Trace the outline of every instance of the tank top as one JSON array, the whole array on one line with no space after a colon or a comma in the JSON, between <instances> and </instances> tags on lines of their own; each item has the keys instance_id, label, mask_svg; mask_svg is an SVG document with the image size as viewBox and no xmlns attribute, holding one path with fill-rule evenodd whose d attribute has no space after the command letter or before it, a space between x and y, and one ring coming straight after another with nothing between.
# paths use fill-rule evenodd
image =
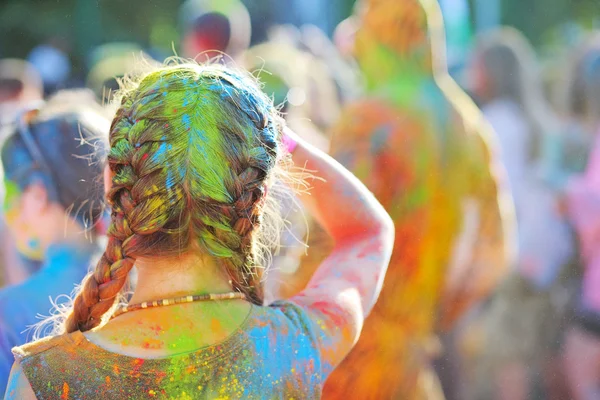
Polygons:
<instances>
[{"instance_id":1,"label":"tank top","mask_svg":"<svg viewBox=\"0 0 600 400\"><path fill-rule=\"evenodd\" d=\"M318 322L303 308L289 301L276 303L268 307L253 306L244 323L223 342L205 347L189 353L178 354L164 358L143 359L113 353L92 343L79 331L44 339L13 349L16 358L20 360L23 371L38 399L274 399L320 399L323 378L318 345Z\"/></svg>"}]
</instances>

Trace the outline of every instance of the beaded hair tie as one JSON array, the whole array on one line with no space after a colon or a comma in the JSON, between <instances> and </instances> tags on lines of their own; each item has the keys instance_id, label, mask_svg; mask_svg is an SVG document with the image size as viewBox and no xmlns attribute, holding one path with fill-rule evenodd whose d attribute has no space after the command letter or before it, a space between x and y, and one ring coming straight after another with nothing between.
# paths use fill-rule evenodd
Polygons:
<instances>
[{"instance_id":1,"label":"beaded hair tie","mask_svg":"<svg viewBox=\"0 0 600 400\"><path fill-rule=\"evenodd\" d=\"M242 300L246 299L245 293L237 292L229 292L231 293L214 294L192 295L178 297L145 302L125 306L119 309L113 314L112 318L114 318L125 313L138 310L157 307L203 301L228 300L238 299Z\"/></svg>"}]
</instances>

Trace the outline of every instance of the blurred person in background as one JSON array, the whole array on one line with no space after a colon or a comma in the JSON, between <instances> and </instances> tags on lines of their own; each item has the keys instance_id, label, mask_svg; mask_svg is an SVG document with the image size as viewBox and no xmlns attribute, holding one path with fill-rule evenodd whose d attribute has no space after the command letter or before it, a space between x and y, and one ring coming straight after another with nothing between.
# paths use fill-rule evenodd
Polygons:
<instances>
[{"instance_id":1,"label":"blurred person in background","mask_svg":"<svg viewBox=\"0 0 600 400\"><path fill-rule=\"evenodd\" d=\"M502 184L502 168L495 152L495 137L476 106L449 76L446 65L443 23L438 4L434 0L384 1L365 0L357 5L357 18L360 23L354 41L354 53L366 83L366 96L345 106L339 122L332 128L331 154L360 178L382 203L394 220L396 228L395 248L385 285L373 313L368 319L356 347L325 384L323 399L371 398L434 399L444 398L430 363L440 352L435 330L452 327L455 320L492 290L504 275L514 253L512 238L514 230L512 203L507 187Z\"/></svg>"},{"instance_id":2,"label":"blurred person in background","mask_svg":"<svg viewBox=\"0 0 600 400\"><path fill-rule=\"evenodd\" d=\"M268 42L250 48L243 56L243 63L248 70L264 81L264 91L273 97L275 104L279 106L288 124L296 130L304 132L307 140L323 151L327 152L329 146L328 139L324 136L339 117L341 104L334 80L330 74L327 65L320 59L308 52L298 48L291 42Z\"/></svg>"},{"instance_id":3,"label":"blurred person in background","mask_svg":"<svg viewBox=\"0 0 600 400\"><path fill-rule=\"evenodd\" d=\"M578 120L578 125L592 137L594 142L587 167L583 173L572 176L566 187L566 210L576 232L580 248L581 260L584 266L582 282L575 309L575 316L567 335L565 350L565 363L573 400L600 399L600 254L598 250L600 246L600 33L596 33L585 41L574 58L573 66L576 76L572 93L572 116Z\"/></svg>"},{"instance_id":4,"label":"blurred person in background","mask_svg":"<svg viewBox=\"0 0 600 400\"><path fill-rule=\"evenodd\" d=\"M183 57L195 59L202 62L215 57L220 57L225 53L225 60L229 62L236 59L249 47L251 38L251 25L250 16L244 4L239 0L187 0L181 7L179 13L179 23L182 37L181 46L181 53Z\"/></svg>"},{"instance_id":5,"label":"blurred person in background","mask_svg":"<svg viewBox=\"0 0 600 400\"><path fill-rule=\"evenodd\" d=\"M470 395L483 399L528 399L536 383L542 383L548 398L563 398L557 385L561 372L558 346L566 323L564 319L567 308L567 302L557 301L571 272L564 270L574 252L570 230L565 219L559 212L558 194L542 179L539 168L542 161L541 151L547 141L561 129L558 119L554 117L544 97L539 70L533 49L521 33L511 28L500 28L481 37L474 53L471 79L473 92L480 102L483 113L494 129L499 139L501 156L505 166L514 199L518 230L519 255L513 272L495 294L490 304L481 311L484 329L484 344L478 359L472 366L476 376L475 392ZM543 382L535 382L537 376L542 376Z\"/></svg>"},{"instance_id":6,"label":"blurred person in background","mask_svg":"<svg viewBox=\"0 0 600 400\"><path fill-rule=\"evenodd\" d=\"M112 98L118 87L118 81L128 74L142 73L144 69L149 67L155 64L154 60L138 45L134 43L122 42L114 42L100 45L92 51L89 60L89 70L86 81L86 86L94 91L101 104L110 104Z\"/></svg>"},{"instance_id":7,"label":"blurred person in background","mask_svg":"<svg viewBox=\"0 0 600 400\"><path fill-rule=\"evenodd\" d=\"M38 101L43 98L43 83L41 78L34 67L26 61L18 59L1 59L0 64L0 138L6 136L10 130L19 111L28 103ZM0 233L3 238L0 248L0 286L18 283L23 280L32 272L36 270L40 265L36 262L25 258L17 252L11 237L6 234L5 222L0 215ZM2 192L0 197L4 197Z\"/></svg>"},{"instance_id":8,"label":"blurred person in background","mask_svg":"<svg viewBox=\"0 0 600 400\"><path fill-rule=\"evenodd\" d=\"M41 269L19 284L0 289L0 391L4 391L13 359L11 348L26 343L28 339L28 329L39 321L39 315L48 315L55 301L59 304L65 301L57 296L70 294L87 272L90 261L97 249L98 231L102 231L103 195L101 180L109 121L91 93L86 91L76 92L63 91L58 93L45 104L39 104L22 113L3 144L1 156L5 184L4 214L7 226L19 252L29 258L41 262Z\"/></svg>"},{"instance_id":9,"label":"blurred person in background","mask_svg":"<svg viewBox=\"0 0 600 400\"><path fill-rule=\"evenodd\" d=\"M363 90L358 69L355 60L342 54L342 50L321 30L316 26L308 24L298 28L287 25L279 25L271 27L268 33L269 41L270 42L291 44L301 50L309 53L323 64L327 70L326 74L332 79L335 85L339 101L343 104L350 100L355 99L361 94ZM336 121L339 114L335 114L328 119ZM344 25L346 21L342 21L339 25Z\"/></svg>"},{"instance_id":10,"label":"blurred person in background","mask_svg":"<svg viewBox=\"0 0 600 400\"><path fill-rule=\"evenodd\" d=\"M0 118L3 123L7 122L11 122L17 112L23 103L39 100L43 98L43 83L41 77L32 64L26 61L18 59L0 59Z\"/></svg>"}]
</instances>

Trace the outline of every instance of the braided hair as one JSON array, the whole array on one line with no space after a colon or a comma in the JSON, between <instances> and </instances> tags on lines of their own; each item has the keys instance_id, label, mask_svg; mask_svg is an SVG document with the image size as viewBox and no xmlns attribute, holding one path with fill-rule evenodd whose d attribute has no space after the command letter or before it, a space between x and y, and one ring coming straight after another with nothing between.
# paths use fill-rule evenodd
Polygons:
<instances>
[{"instance_id":1,"label":"braided hair","mask_svg":"<svg viewBox=\"0 0 600 400\"><path fill-rule=\"evenodd\" d=\"M170 256L179 254L196 245L219 262L229 274L234 289L244 293L255 304L263 303L262 270L257 261L258 244L256 240L262 219L267 186L278 158L280 122L271 102L248 77L218 65L183 64L164 67L146 75L129 90L124 90L122 100L111 127L108 162L114 178L106 199L112 208L107 247L95 269L85 280L65 324L65 332L86 331L99 325L111 312L137 258L147 256Z\"/></svg>"}]
</instances>

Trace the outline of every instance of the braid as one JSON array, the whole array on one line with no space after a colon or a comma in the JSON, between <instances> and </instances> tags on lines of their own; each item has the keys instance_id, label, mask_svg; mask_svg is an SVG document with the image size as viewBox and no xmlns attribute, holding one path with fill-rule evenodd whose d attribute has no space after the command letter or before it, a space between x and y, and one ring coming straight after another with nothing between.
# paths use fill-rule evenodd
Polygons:
<instances>
[{"instance_id":1,"label":"braid","mask_svg":"<svg viewBox=\"0 0 600 400\"><path fill-rule=\"evenodd\" d=\"M143 182L144 176L137 175L143 168L143 161L135 156L136 149L131 139L143 128L143 124L138 124L121 111L116 117L111 128L111 151L108 157L110 168L115 174L112 187L107 196L109 202L112 207L111 223L108 229L108 245L92 274L85 279L81 291L74 301L73 311L66 321L65 332L72 332L76 330L87 331L99 325L103 317L113 306L118 296L127 282L128 274L134 265L136 256L141 256L139 243L144 241L144 236L155 232L161 227L160 218L148 218L155 214L165 214L164 208L150 209L147 205L151 198L147 196L140 203L139 196L135 196ZM149 224L145 223L149 219L154 222Z\"/></svg>"},{"instance_id":2,"label":"braid","mask_svg":"<svg viewBox=\"0 0 600 400\"><path fill-rule=\"evenodd\" d=\"M164 68L148 75L131 91L126 93L111 126L109 164L113 174L112 187L106 197L112 209L108 246L94 272L85 281L66 324L66 332L89 330L98 326L114 305L125 284L136 259L142 256L164 256L177 255L188 249L192 241L197 241L202 249L221 263L230 276L233 288L246 294L249 300L261 305L264 297L261 282L263 268L258 266L257 253L259 248L257 237L261 223L269 174L276 162L278 153L276 119L272 105L264 95L244 77L215 66L182 65Z\"/></svg>"},{"instance_id":3,"label":"braid","mask_svg":"<svg viewBox=\"0 0 600 400\"><path fill-rule=\"evenodd\" d=\"M228 99L241 109L250 120L258 132L262 132L261 140L240 157L236 175L228 188L232 202L220 205L219 210L226 220L224 224L213 225L215 240L210 244L228 249L227 255L220 257L221 262L230 276L233 288L244 293L250 301L258 305L262 305L264 300L264 293L262 285L263 268L257 265L256 253L257 253L255 235L261 222L261 202L264 198L266 193L265 179L269 171L273 166L273 161L276 157L277 146L274 134L275 118L262 111L251 107L258 102L253 96L243 97L241 103L236 103L233 97L229 96ZM207 236L207 232L201 232L200 236ZM226 79L227 83L235 85L231 80Z\"/></svg>"},{"instance_id":4,"label":"braid","mask_svg":"<svg viewBox=\"0 0 600 400\"><path fill-rule=\"evenodd\" d=\"M227 237L225 232L217 230L216 236L228 245L234 256L221 260L232 280L234 288L245 293L253 303L262 305L264 298L261 284L262 270L256 266L254 243L253 239L254 229L260 222L260 215L258 201L264 197L264 186L256 185L260 180L261 171L253 167L248 167L239 175L239 179L236 183L236 191L233 196L238 199L231 205L222 206L222 213L230 218L229 226L237 236L236 240L227 242L223 239Z\"/></svg>"}]
</instances>

